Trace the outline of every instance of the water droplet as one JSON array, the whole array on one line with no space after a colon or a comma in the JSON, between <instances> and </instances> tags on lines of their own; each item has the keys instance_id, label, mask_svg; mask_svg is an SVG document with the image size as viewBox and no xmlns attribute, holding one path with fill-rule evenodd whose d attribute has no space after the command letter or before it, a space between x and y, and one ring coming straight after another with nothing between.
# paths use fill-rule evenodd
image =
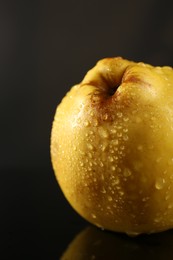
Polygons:
<instances>
[{"instance_id":1,"label":"water droplet","mask_svg":"<svg viewBox=\"0 0 173 260\"><path fill-rule=\"evenodd\" d=\"M168 165L172 165L173 163L173 158L172 158L168 161Z\"/></svg>"},{"instance_id":2,"label":"water droplet","mask_svg":"<svg viewBox=\"0 0 173 260\"><path fill-rule=\"evenodd\" d=\"M105 151L107 147L107 143L103 143L101 146L101 150L104 152Z\"/></svg>"},{"instance_id":3,"label":"water droplet","mask_svg":"<svg viewBox=\"0 0 173 260\"><path fill-rule=\"evenodd\" d=\"M84 124L85 126L89 126L89 121L85 121Z\"/></svg>"},{"instance_id":4,"label":"water droplet","mask_svg":"<svg viewBox=\"0 0 173 260\"><path fill-rule=\"evenodd\" d=\"M96 215L93 213L91 214L92 218L96 219Z\"/></svg>"},{"instance_id":5,"label":"water droplet","mask_svg":"<svg viewBox=\"0 0 173 260\"><path fill-rule=\"evenodd\" d=\"M108 201L112 201L113 200L111 196L108 196Z\"/></svg>"},{"instance_id":6,"label":"water droplet","mask_svg":"<svg viewBox=\"0 0 173 260\"><path fill-rule=\"evenodd\" d=\"M117 112L117 117L120 118L121 118L123 114L121 113L123 112Z\"/></svg>"},{"instance_id":7,"label":"water droplet","mask_svg":"<svg viewBox=\"0 0 173 260\"><path fill-rule=\"evenodd\" d=\"M105 188L103 187L101 191L101 193L105 194L106 192Z\"/></svg>"},{"instance_id":8,"label":"water droplet","mask_svg":"<svg viewBox=\"0 0 173 260\"><path fill-rule=\"evenodd\" d=\"M104 166L103 162L100 162L100 166L103 167Z\"/></svg>"},{"instance_id":9,"label":"water droplet","mask_svg":"<svg viewBox=\"0 0 173 260\"><path fill-rule=\"evenodd\" d=\"M110 162L113 162L114 160L115 159L111 156L108 157L108 158Z\"/></svg>"},{"instance_id":10,"label":"water droplet","mask_svg":"<svg viewBox=\"0 0 173 260\"><path fill-rule=\"evenodd\" d=\"M118 184L120 183L118 182L120 182L118 177L116 177L112 182L112 186L114 186Z\"/></svg>"},{"instance_id":11,"label":"water droplet","mask_svg":"<svg viewBox=\"0 0 173 260\"><path fill-rule=\"evenodd\" d=\"M89 152L88 154L89 158L92 158L93 157L92 153Z\"/></svg>"},{"instance_id":12,"label":"water droplet","mask_svg":"<svg viewBox=\"0 0 173 260\"><path fill-rule=\"evenodd\" d=\"M140 117L136 117L136 123L138 123L142 122L142 119Z\"/></svg>"},{"instance_id":13,"label":"water droplet","mask_svg":"<svg viewBox=\"0 0 173 260\"><path fill-rule=\"evenodd\" d=\"M123 191L119 191L120 196L123 196L124 194L124 192Z\"/></svg>"},{"instance_id":14,"label":"water droplet","mask_svg":"<svg viewBox=\"0 0 173 260\"><path fill-rule=\"evenodd\" d=\"M124 122L126 122L130 119L128 117L123 117Z\"/></svg>"},{"instance_id":15,"label":"water droplet","mask_svg":"<svg viewBox=\"0 0 173 260\"><path fill-rule=\"evenodd\" d=\"M146 64L142 62L138 62L139 65L143 67L146 67Z\"/></svg>"},{"instance_id":16,"label":"water droplet","mask_svg":"<svg viewBox=\"0 0 173 260\"><path fill-rule=\"evenodd\" d=\"M115 134L117 131L114 127L111 131L112 134Z\"/></svg>"},{"instance_id":17,"label":"water droplet","mask_svg":"<svg viewBox=\"0 0 173 260\"><path fill-rule=\"evenodd\" d=\"M155 223L157 223L161 222L161 217L156 217L154 220Z\"/></svg>"},{"instance_id":18,"label":"water droplet","mask_svg":"<svg viewBox=\"0 0 173 260\"><path fill-rule=\"evenodd\" d=\"M117 170L119 173L122 171L120 167L118 167Z\"/></svg>"},{"instance_id":19,"label":"water droplet","mask_svg":"<svg viewBox=\"0 0 173 260\"><path fill-rule=\"evenodd\" d=\"M116 170L116 167L115 166L111 166L111 170L114 171Z\"/></svg>"},{"instance_id":20,"label":"water droplet","mask_svg":"<svg viewBox=\"0 0 173 260\"><path fill-rule=\"evenodd\" d=\"M119 142L118 139L116 139L111 142L113 146L117 146Z\"/></svg>"},{"instance_id":21,"label":"water droplet","mask_svg":"<svg viewBox=\"0 0 173 260\"><path fill-rule=\"evenodd\" d=\"M172 209L173 208L173 204L169 204L168 207L168 209Z\"/></svg>"},{"instance_id":22,"label":"water droplet","mask_svg":"<svg viewBox=\"0 0 173 260\"><path fill-rule=\"evenodd\" d=\"M156 159L156 161L158 164L161 160L161 157L160 157Z\"/></svg>"},{"instance_id":23,"label":"water droplet","mask_svg":"<svg viewBox=\"0 0 173 260\"><path fill-rule=\"evenodd\" d=\"M122 129L122 125L120 124L118 124L117 127L117 129L121 130Z\"/></svg>"},{"instance_id":24,"label":"water droplet","mask_svg":"<svg viewBox=\"0 0 173 260\"><path fill-rule=\"evenodd\" d=\"M143 150L143 146L141 145L140 144L137 148L137 150L142 151Z\"/></svg>"},{"instance_id":25,"label":"water droplet","mask_svg":"<svg viewBox=\"0 0 173 260\"><path fill-rule=\"evenodd\" d=\"M126 135L123 135L123 140L126 141L130 138Z\"/></svg>"},{"instance_id":26,"label":"water droplet","mask_svg":"<svg viewBox=\"0 0 173 260\"><path fill-rule=\"evenodd\" d=\"M145 197L141 200L144 202L145 202L150 199L149 198L149 197Z\"/></svg>"},{"instance_id":27,"label":"water droplet","mask_svg":"<svg viewBox=\"0 0 173 260\"><path fill-rule=\"evenodd\" d=\"M139 235L139 233L138 232L128 231L126 234L130 237L135 237Z\"/></svg>"},{"instance_id":28,"label":"water droplet","mask_svg":"<svg viewBox=\"0 0 173 260\"><path fill-rule=\"evenodd\" d=\"M81 118L77 118L77 123L80 124L81 122Z\"/></svg>"},{"instance_id":29,"label":"water droplet","mask_svg":"<svg viewBox=\"0 0 173 260\"><path fill-rule=\"evenodd\" d=\"M93 161L93 163L96 167L98 165L97 162L98 161Z\"/></svg>"},{"instance_id":30,"label":"water droplet","mask_svg":"<svg viewBox=\"0 0 173 260\"><path fill-rule=\"evenodd\" d=\"M170 195L166 195L165 200L168 200L170 197Z\"/></svg>"},{"instance_id":31,"label":"water droplet","mask_svg":"<svg viewBox=\"0 0 173 260\"><path fill-rule=\"evenodd\" d=\"M121 145L120 147L120 151L121 149L122 151L125 150L125 146L123 145Z\"/></svg>"},{"instance_id":32,"label":"water droplet","mask_svg":"<svg viewBox=\"0 0 173 260\"><path fill-rule=\"evenodd\" d=\"M98 120L96 119L95 118L93 122L94 126L98 126Z\"/></svg>"},{"instance_id":33,"label":"water droplet","mask_svg":"<svg viewBox=\"0 0 173 260\"><path fill-rule=\"evenodd\" d=\"M130 170L131 169L125 168L123 172L123 175L126 177L130 176L132 174Z\"/></svg>"},{"instance_id":34,"label":"water droplet","mask_svg":"<svg viewBox=\"0 0 173 260\"><path fill-rule=\"evenodd\" d=\"M163 178L158 178L155 184L155 187L158 191L159 190L163 189L165 183L165 179Z\"/></svg>"},{"instance_id":35,"label":"water droplet","mask_svg":"<svg viewBox=\"0 0 173 260\"><path fill-rule=\"evenodd\" d=\"M80 166L83 167L84 165L83 161L82 163L81 161Z\"/></svg>"},{"instance_id":36,"label":"water droplet","mask_svg":"<svg viewBox=\"0 0 173 260\"><path fill-rule=\"evenodd\" d=\"M87 144L88 149L93 150L93 148L94 148L92 144L88 143Z\"/></svg>"},{"instance_id":37,"label":"water droplet","mask_svg":"<svg viewBox=\"0 0 173 260\"><path fill-rule=\"evenodd\" d=\"M107 120L108 118L108 114L106 112L103 116L103 120Z\"/></svg>"},{"instance_id":38,"label":"water droplet","mask_svg":"<svg viewBox=\"0 0 173 260\"><path fill-rule=\"evenodd\" d=\"M157 73L161 73L162 75L163 72L161 67L160 66L156 66L155 69Z\"/></svg>"},{"instance_id":39,"label":"water droplet","mask_svg":"<svg viewBox=\"0 0 173 260\"><path fill-rule=\"evenodd\" d=\"M107 130L103 128L99 128L98 133L99 131L100 136L104 138L108 138L109 134Z\"/></svg>"},{"instance_id":40,"label":"water droplet","mask_svg":"<svg viewBox=\"0 0 173 260\"><path fill-rule=\"evenodd\" d=\"M122 132L118 132L117 135L118 137L122 137Z\"/></svg>"},{"instance_id":41,"label":"water droplet","mask_svg":"<svg viewBox=\"0 0 173 260\"><path fill-rule=\"evenodd\" d=\"M103 173L101 176L102 181L103 180L105 179Z\"/></svg>"},{"instance_id":42,"label":"water droplet","mask_svg":"<svg viewBox=\"0 0 173 260\"><path fill-rule=\"evenodd\" d=\"M126 133L128 132L128 129L127 128L123 128L123 132Z\"/></svg>"}]
</instances>

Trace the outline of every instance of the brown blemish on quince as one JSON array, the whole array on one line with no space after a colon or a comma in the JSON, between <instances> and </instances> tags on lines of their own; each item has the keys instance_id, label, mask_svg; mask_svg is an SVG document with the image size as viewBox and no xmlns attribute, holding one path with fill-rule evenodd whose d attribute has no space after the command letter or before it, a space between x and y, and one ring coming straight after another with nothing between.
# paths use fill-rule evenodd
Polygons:
<instances>
[{"instance_id":1,"label":"brown blemish on quince","mask_svg":"<svg viewBox=\"0 0 173 260\"><path fill-rule=\"evenodd\" d=\"M127 83L125 84L130 83L139 84L141 86L145 86L150 87L151 85L142 79L138 77L135 75L130 75L130 76L127 74L128 75L124 74L124 76L122 80L122 83Z\"/></svg>"}]
</instances>

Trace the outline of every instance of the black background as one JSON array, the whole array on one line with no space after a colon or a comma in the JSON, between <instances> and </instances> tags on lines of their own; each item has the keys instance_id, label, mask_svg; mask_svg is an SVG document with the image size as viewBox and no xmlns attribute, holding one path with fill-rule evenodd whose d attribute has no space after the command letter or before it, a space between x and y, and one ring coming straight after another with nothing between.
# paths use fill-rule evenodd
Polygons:
<instances>
[{"instance_id":1,"label":"black background","mask_svg":"<svg viewBox=\"0 0 173 260\"><path fill-rule=\"evenodd\" d=\"M0 131L1 152L0 169L1 176L0 185L0 208L1 230L0 234L2 242L0 249L1 259L10 259L15 256L22 259L59 259L76 234L89 224L81 219L72 209L64 198L55 179L50 160L50 135L52 123L56 107L71 86L81 81L86 72L101 58L119 56L136 61L142 61L156 65L168 65L173 66L173 1L148 0L144 1L133 0L129 1L98 0L44 1L7 1L0 1L0 120L1 124ZM170 247L173 240L173 234L171 230L163 235L137 241L117 234L109 234L115 238L113 249L116 245L126 251L128 255L120 254L116 259L139 259L139 255L152 258L157 256L158 259L172 259ZM115 259L108 255L107 259ZM163 241L169 241L168 245ZM164 258L161 252L165 254Z\"/></svg>"}]
</instances>

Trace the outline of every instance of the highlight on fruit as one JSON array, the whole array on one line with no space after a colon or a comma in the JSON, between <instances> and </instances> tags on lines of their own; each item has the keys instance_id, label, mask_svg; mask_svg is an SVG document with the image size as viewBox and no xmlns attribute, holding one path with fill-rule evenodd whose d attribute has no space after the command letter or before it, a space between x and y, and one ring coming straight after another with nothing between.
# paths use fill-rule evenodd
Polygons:
<instances>
[{"instance_id":1,"label":"highlight on fruit","mask_svg":"<svg viewBox=\"0 0 173 260\"><path fill-rule=\"evenodd\" d=\"M143 233L152 233L159 232L173 228L173 69L168 66L154 66L140 62L129 61L120 57L102 59L91 69L87 72L82 82L72 87L57 107L53 123L51 135L51 157L54 173L65 197L74 209L85 219L98 227L117 232L122 232L133 236Z\"/></svg>"}]
</instances>

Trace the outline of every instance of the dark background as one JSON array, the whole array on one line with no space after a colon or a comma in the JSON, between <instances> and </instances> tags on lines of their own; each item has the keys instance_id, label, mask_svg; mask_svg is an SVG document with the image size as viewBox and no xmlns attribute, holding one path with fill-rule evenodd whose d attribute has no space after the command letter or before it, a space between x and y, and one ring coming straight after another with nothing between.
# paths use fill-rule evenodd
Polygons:
<instances>
[{"instance_id":1,"label":"dark background","mask_svg":"<svg viewBox=\"0 0 173 260\"><path fill-rule=\"evenodd\" d=\"M51 128L56 106L71 86L81 81L86 72L101 58L119 56L136 61L142 61L156 65L168 65L173 66L173 1L148 0L144 1L133 0L129 1L98 0L44 1L7 1L0 1L0 120L1 124L0 131L1 152L0 169L1 178L0 183L0 208L1 230L0 234L2 242L0 249L1 259L8 259L12 256L22 257L22 259L33 259L37 257L49 259L58 259L75 235L88 224L74 212L64 198L55 179L51 166L49 149ZM153 258L157 253L157 246L155 251L144 243ZM155 244L162 247L162 242Z\"/></svg>"}]
</instances>

